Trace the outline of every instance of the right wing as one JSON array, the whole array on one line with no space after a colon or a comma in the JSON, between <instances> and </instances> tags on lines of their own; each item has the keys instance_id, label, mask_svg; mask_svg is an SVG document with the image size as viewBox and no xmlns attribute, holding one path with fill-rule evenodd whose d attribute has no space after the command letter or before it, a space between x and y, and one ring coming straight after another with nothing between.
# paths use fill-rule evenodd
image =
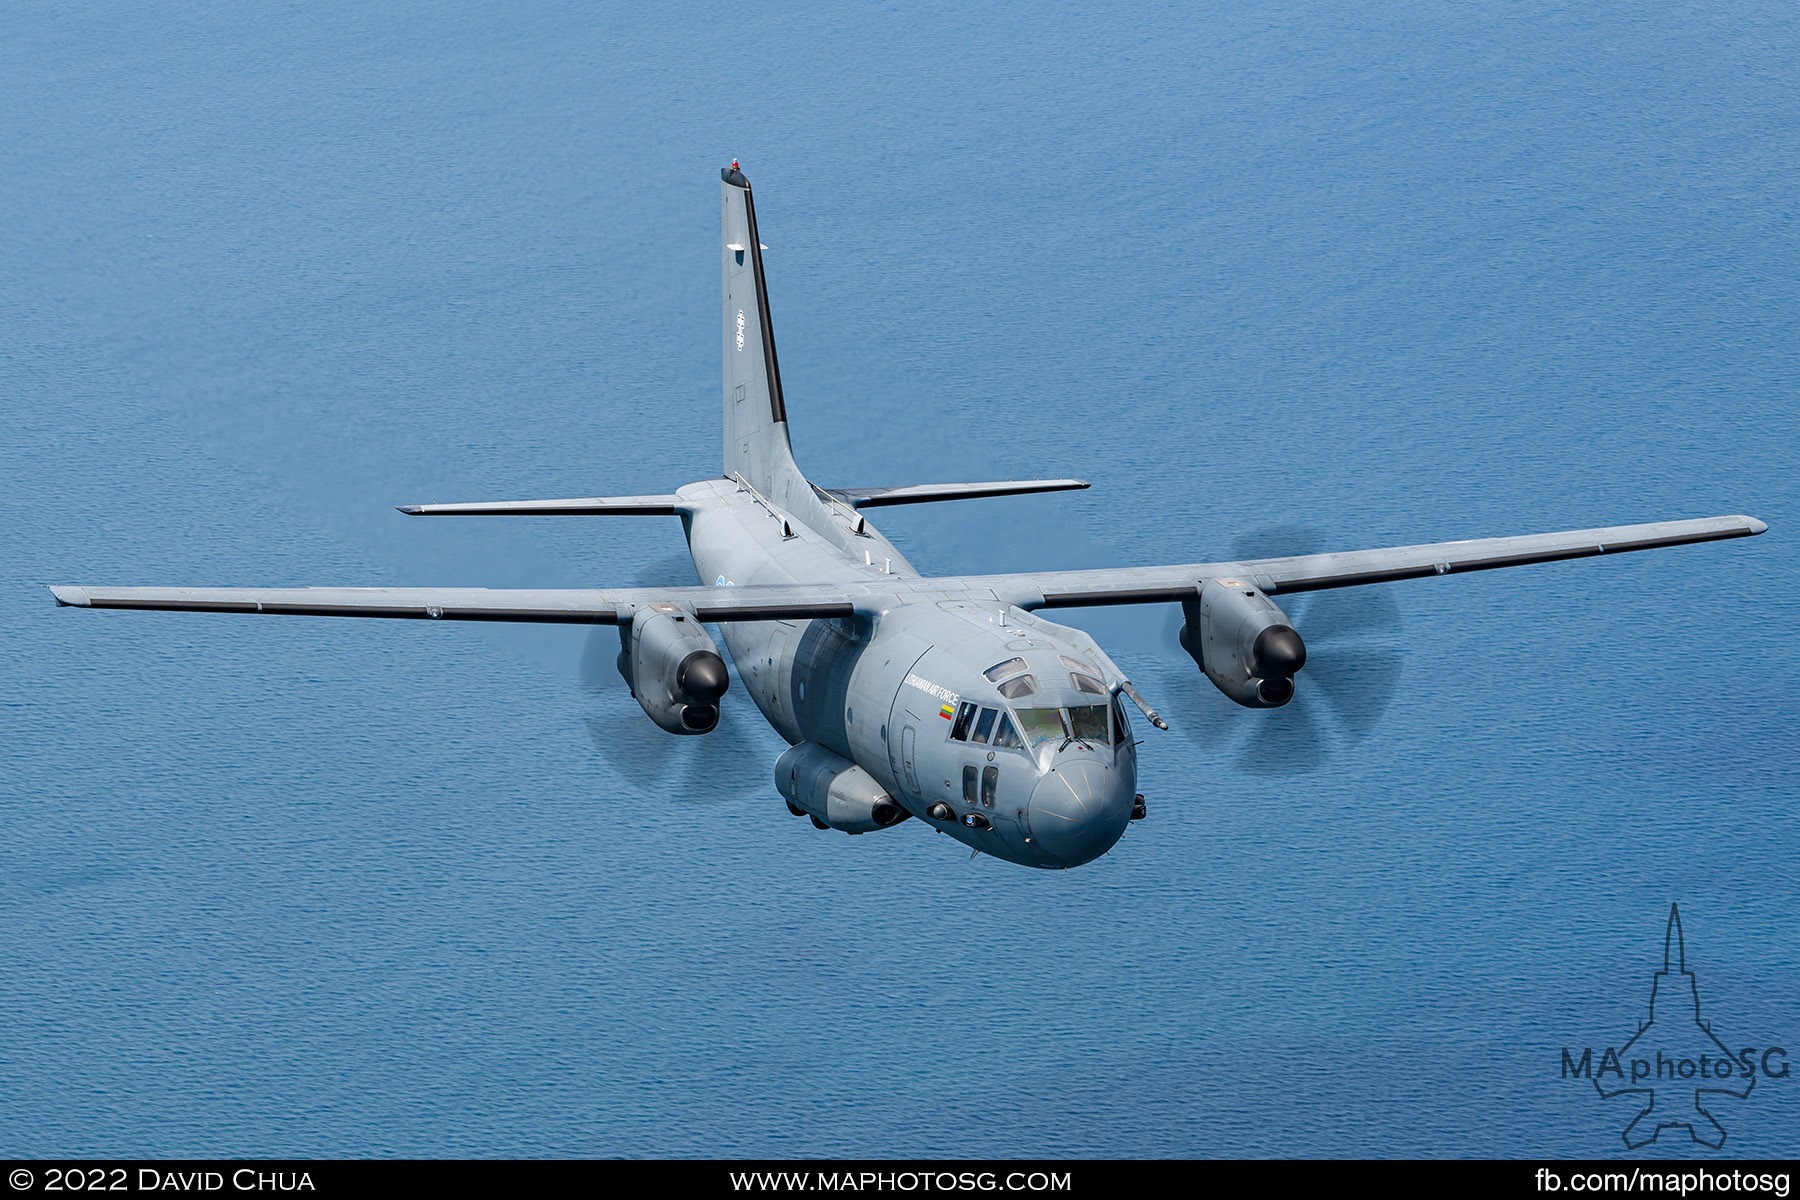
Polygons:
<instances>
[{"instance_id":1,"label":"right wing","mask_svg":"<svg viewBox=\"0 0 1800 1200\"><path fill-rule=\"evenodd\" d=\"M628 623L637 608L660 604L677 605L707 622L807 619L850 616L856 609L852 595L844 589L799 585L753 585L741 587L683 587L607 590L574 589L398 588L320 587L288 588L91 587L56 586L51 588L58 605L116 609L585 624Z\"/></svg>"}]
</instances>

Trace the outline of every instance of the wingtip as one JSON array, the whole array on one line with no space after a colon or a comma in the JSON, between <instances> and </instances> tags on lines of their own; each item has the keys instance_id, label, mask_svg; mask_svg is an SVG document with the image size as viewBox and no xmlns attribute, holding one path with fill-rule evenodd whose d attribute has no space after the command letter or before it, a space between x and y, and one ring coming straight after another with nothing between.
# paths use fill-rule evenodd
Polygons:
<instances>
[{"instance_id":1,"label":"wingtip","mask_svg":"<svg viewBox=\"0 0 1800 1200\"><path fill-rule=\"evenodd\" d=\"M424 505L404 505L402 506L397 506L397 511L410 516L422 515L424 509Z\"/></svg>"},{"instance_id":2,"label":"wingtip","mask_svg":"<svg viewBox=\"0 0 1800 1200\"><path fill-rule=\"evenodd\" d=\"M1768 527L1767 523L1755 518L1746 516L1742 518L1746 522L1750 532L1753 535L1759 535L1767 531Z\"/></svg>"},{"instance_id":3,"label":"wingtip","mask_svg":"<svg viewBox=\"0 0 1800 1200\"><path fill-rule=\"evenodd\" d=\"M77 587L51 585L49 588L58 606L89 607L89 599L85 589Z\"/></svg>"}]
</instances>

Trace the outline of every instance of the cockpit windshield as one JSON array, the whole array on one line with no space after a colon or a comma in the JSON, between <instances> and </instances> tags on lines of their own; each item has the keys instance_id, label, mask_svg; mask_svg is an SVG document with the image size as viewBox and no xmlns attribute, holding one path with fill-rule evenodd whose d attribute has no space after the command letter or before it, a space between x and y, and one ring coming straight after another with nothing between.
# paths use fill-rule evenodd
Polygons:
<instances>
[{"instance_id":1,"label":"cockpit windshield","mask_svg":"<svg viewBox=\"0 0 1800 1200\"><path fill-rule=\"evenodd\" d=\"M1079 740L1102 747L1109 743L1107 705L1095 705L1072 707L1068 710L1073 735Z\"/></svg>"},{"instance_id":2,"label":"cockpit windshield","mask_svg":"<svg viewBox=\"0 0 1800 1200\"><path fill-rule=\"evenodd\" d=\"M1060 743L1067 735L1062 710L1057 708L1017 709L1020 731L1030 749L1034 751L1040 746L1047 743Z\"/></svg>"},{"instance_id":3,"label":"cockpit windshield","mask_svg":"<svg viewBox=\"0 0 1800 1200\"><path fill-rule=\"evenodd\" d=\"M1107 704L1074 706L1063 708L1021 708L1016 710L1020 731L1028 747L1034 752L1044 745L1060 748L1068 740L1078 741L1095 748L1105 748L1111 743Z\"/></svg>"}]
</instances>

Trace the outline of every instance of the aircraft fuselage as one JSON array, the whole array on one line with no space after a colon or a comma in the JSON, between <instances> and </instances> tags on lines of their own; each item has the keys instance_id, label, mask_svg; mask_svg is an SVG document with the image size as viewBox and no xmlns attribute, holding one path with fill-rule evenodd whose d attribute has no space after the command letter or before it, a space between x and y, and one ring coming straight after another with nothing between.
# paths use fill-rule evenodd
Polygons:
<instances>
[{"instance_id":1,"label":"aircraft fuselage","mask_svg":"<svg viewBox=\"0 0 1800 1200\"><path fill-rule=\"evenodd\" d=\"M740 683L767 720L791 744L812 742L863 768L907 813L981 851L1021 865L1050 868L1078 867L1111 849L1130 822L1136 787L1135 748L1121 708L1100 681L1105 676L1078 643L1079 634L1000 602L935 592L875 528L841 504L814 528L731 480L713 480L680 490L690 551L702 582L728 586L840 580L894 585L897 579L921 579L917 593L897 587L893 601L874 612L841 619L728 623L720 626Z\"/></svg>"}]
</instances>

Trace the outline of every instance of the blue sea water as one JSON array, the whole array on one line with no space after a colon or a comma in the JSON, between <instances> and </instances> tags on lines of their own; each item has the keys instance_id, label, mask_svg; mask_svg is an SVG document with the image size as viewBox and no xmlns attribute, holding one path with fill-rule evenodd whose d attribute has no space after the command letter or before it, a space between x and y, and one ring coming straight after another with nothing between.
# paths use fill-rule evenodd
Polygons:
<instances>
[{"instance_id":1,"label":"blue sea water","mask_svg":"<svg viewBox=\"0 0 1800 1200\"><path fill-rule=\"evenodd\" d=\"M1800 1047L1800 830L1794 782L1800 352L1800 15L1791 4L1122 5L1118 6L6 5L0 31L0 1155L1611 1156L1641 1101L1558 1076L1561 1049L1622 1044L1645 1018L1670 903L1679 903L1704 1015L1731 1047ZM1314 651L1299 701L1274 715L1235 711L1170 643L1168 613L1113 609L1084 620L1176 724L1140 751L1151 817L1091 867L1043 874L968 855L914 823L853 839L790 818L768 779L780 743L740 701L713 739L660 742L580 630L58 611L44 583L588 585L687 581L677 525L653 520L407 521L394 503L664 491L718 469L717 168L735 155L755 182L797 454L827 486L1076 473L1096 483L1081 494L896 510L880 524L930 572L1184 561L1746 512L1771 522L1765 538L1326 595L1292 607ZM1800 1152L1800 1079L1763 1077L1743 1100L1715 1100L1731 1156ZM1672 1129L1641 1155L1711 1154Z\"/></svg>"}]
</instances>

